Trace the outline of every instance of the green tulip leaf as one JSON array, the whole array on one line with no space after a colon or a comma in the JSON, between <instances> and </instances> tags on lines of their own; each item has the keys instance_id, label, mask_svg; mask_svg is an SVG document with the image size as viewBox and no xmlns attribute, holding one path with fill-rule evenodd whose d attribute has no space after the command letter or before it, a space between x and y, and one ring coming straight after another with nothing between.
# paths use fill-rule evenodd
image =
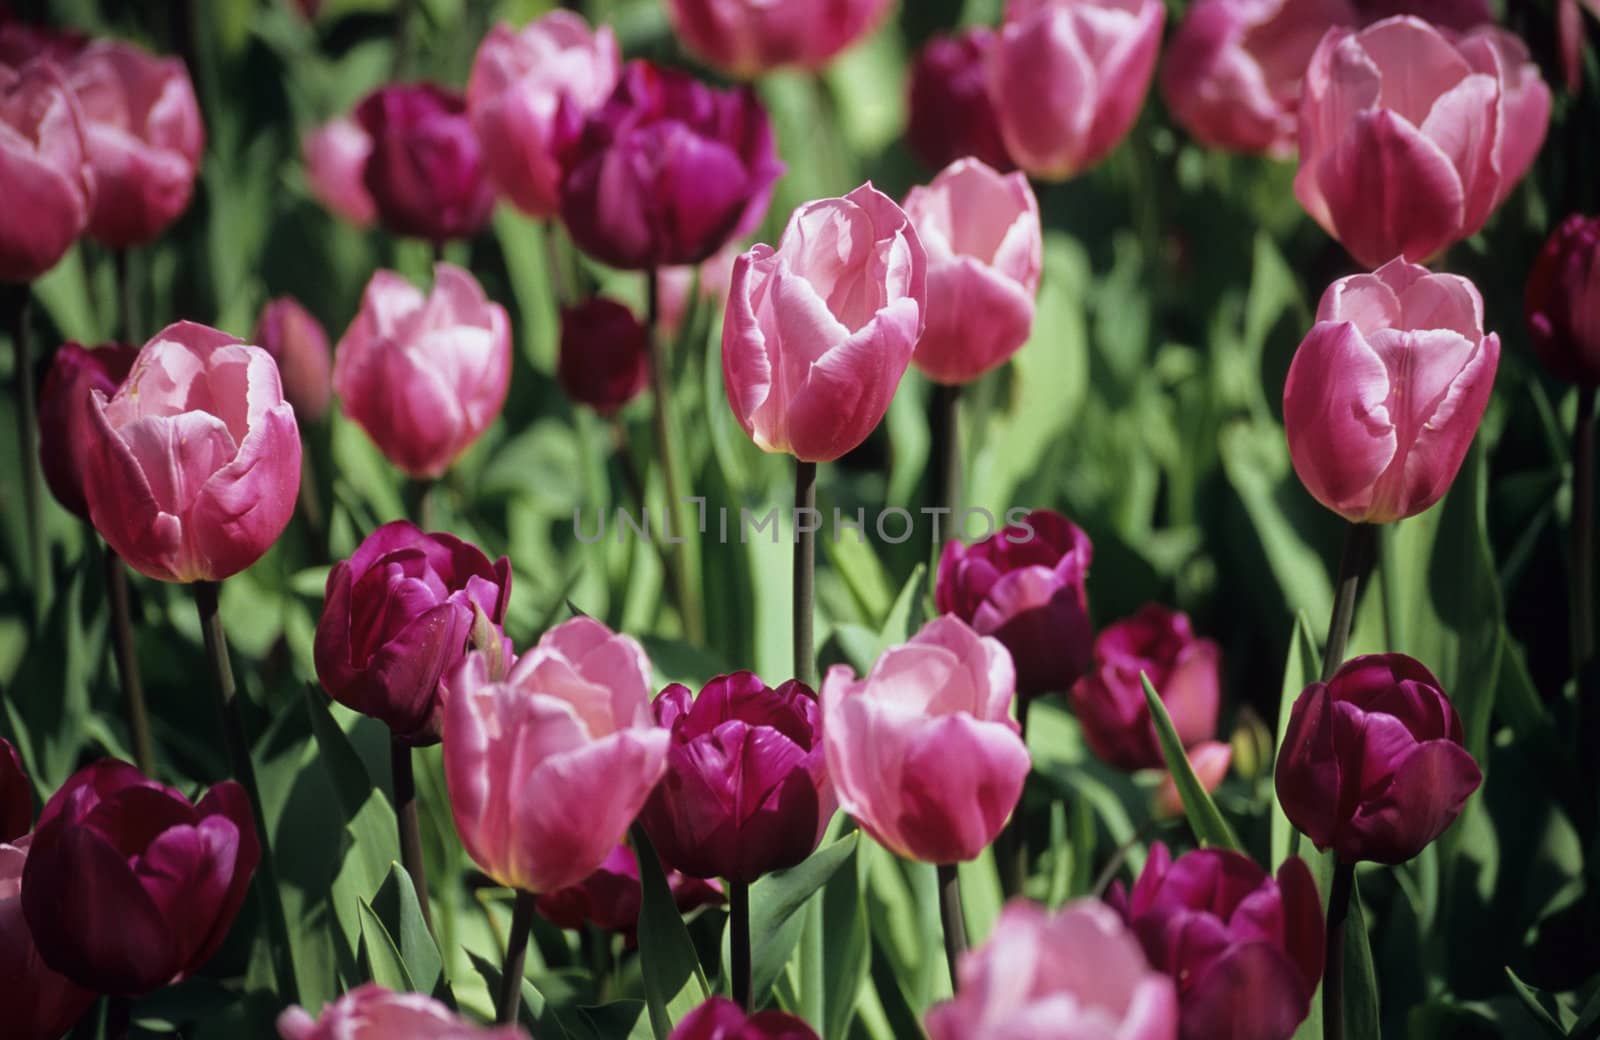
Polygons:
<instances>
[{"instance_id":1,"label":"green tulip leaf","mask_svg":"<svg viewBox=\"0 0 1600 1040\"><path fill-rule=\"evenodd\" d=\"M678 1018L702 1002L711 993L695 948L675 903L664 870L642 826L635 824L629 832L638 862L642 888L642 903L639 918L638 935L641 964L650 1022L657 1040L665 1040Z\"/></svg>"},{"instance_id":2,"label":"green tulip leaf","mask_svg":"<svg viewBox=\"0 0 1600 1040\"><path fill-rule=\"evenodd\" d=\"M1167 767L1173 777L1184 807L1185 814L1196 836L1202 844L1242 852L1242 847L1232 829L1216 806L1210 795L1196 777L1168 713L1159 695L1145 674L1141 672L1141 681Z\"/></svg>"}]
</instances>

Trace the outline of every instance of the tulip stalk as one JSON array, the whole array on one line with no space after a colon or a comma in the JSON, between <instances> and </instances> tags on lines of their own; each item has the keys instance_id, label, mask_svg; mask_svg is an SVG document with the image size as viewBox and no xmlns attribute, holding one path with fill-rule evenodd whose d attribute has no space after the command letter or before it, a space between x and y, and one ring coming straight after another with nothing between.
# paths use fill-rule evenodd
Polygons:
<instances>
[{"instance_id":1,"label":"tulip stalk","mask_svg":"<svg viewBox=\"0 0 1600 1040\"><path fill-rule=\"evenodd\" d=\"M954 523L961 492L962 469L959 436L959 404L961 387L957 385L935 384L933 401L932 460L934 475L934 506L948 511L954 534L959 537L959 530ZM933 552L936 557L940 548L938 536L934 536Z\"/></svg>"},{"instance_id":2,"label":"tulip stalk","mask_svg":"<svg viewBox=\"0 0 1600 1040\"><path fill-rule=\"evenodd\" d=\"M1372 565L1376 552L1377 527L1372 524L1352 522L1347 525L1340 558L1335 600L1328 629L1321 677L1323 682L1329 681L1343 662L1354 615L1359 587Z\"/></svg>"},{"instance_id":3,"label":"tulip stalk","mask_svg":"<svg viewBox=\"0 0 1600 1040\"><path fill-rule=\"evenodd\" d=\"M705 639L704 620L699 597L699 582L691 556L687 525L684 521L682 487L672 444L673 424L671 410L669 368L665 338L660 331L659 271L652 267L647 273L647 330L650 347L650 370L654 403L654 428L666 499L665 517L673 534L673 565L669 570L687 639L694 645L703 645Z\"/></svg>"},{"instance_id":4,"label":"tulip stalk","mask_svg":"<svg viewBox=\"0 0 1600 1040\"><path fill-rule=\"evenodd\" d=\"M752 957L750 923L749 884L731 880L728 884L730 946L731 990L733 1000L747 1010L751 1010L752 984Z\"/></svg>"},{"instance_id":5,"label":"tulip stalk","mask_svg":"<svg viewBox=\"0 0 1600 1040\"><path fill-rule=\"evenodd\" d=\"M815 532L811 525L796 522L793 564L793 653L795 679L807 686L815 688L815 655L813 629L814 604ZM797 459L794 505L796 518L803 515L808 517L815 511L816 493L816 463Z\"/></svg>"},{"instance_id":6,"label":"tulip stalk","mask_svg":"<svg viewBox=\"0 0 1600 1040\"><path fill-rule=\"evenodd\" d=\"M521 1002L521 982L525 968L527 948L536 907L534 893L518 890L514 904L512 923L505 958L502 967L500 991L497 997L497 1024L505 1025L515 1022Z\"/></svg>"},{"instance_id":7,"label":"tulip stalk","mask_svg":"<svg viewBox=\"0 0 1600 1040\"><path fill-rule=\"evenodd\" d=\"M1600 739L1600 682L1596 682L1594 587L1595 467L1596 388L1586 387L1579 389L1572 448L1572 510L1571 517L1573 660L1578 692L1578 761L1592 762L1591 750ZM1592 765L1582 785L1584 822L1592 823L1596 815L1596 774Z\"/></svg>"},{"instance_id":8,"label":"tulip stalk","mask_svg":"<svg viewBox=\"0 0 1600 1040\"><path fill-rule=\"evenodd\" d=\"M937 876L945 953L953 993L959 989L958 976L958 967L960 959L967 949L967 938L961 899L958 868L956 864L940 864L937 868Z\"/></svg>"},{"instance_id":9,"label":"tulip stalk","mask_svg":"<svg viewBox=\"0 0 1600 1040\"><path fill-rule=\"evenodd\" d=\"M131 617L131 608L127 568L120 557L108 545L105 550L104 568L110 606L114 654L123 693L126 700L135 761L141 772L153 779L156 775L156 762Z\"/></svg>"},{"instance_id":10,"label":"tulip stalk","mask_svg":"<svg viewBox=\"0 0 1600 1040\"><path fill-rule=\"evenodd\" d=\"M413 764L413 749L391 735L391 767L394 802L402 864L409 875L417 898L423 921L431 935L434 931L420 831Z\"/></svg>"},{"instance_id":11,"label":"tulip stalk","mask_svg":"<svg viewBox=\"0 0 1600 1040\"><path fill-rule=\"evenodd\" d=\"M50 596L49 591L51 574L44 540L43 521L42 479L39 449L39 437L31 339L28 328L28 314L31 297L29 286L23 284L0 287L5 297L0 306L9 321L15 360L17 399L18 443L22 458L22 486L29 556L32 572L36 624L43 626Z\"/></svg>"},{"instance_id":12,"label":"tulip stalk","mask_svg":"<svg viewBox=\"0 0 1600 1040\"><path fill-rule=\"evenodd\" d=\"M1340 861L1335 866L1328 903L1323 985L1323 1040L1343 1040L1343 1016L1344 932L1354 880L1354 864Z\"/></svg>"}]
</instances>

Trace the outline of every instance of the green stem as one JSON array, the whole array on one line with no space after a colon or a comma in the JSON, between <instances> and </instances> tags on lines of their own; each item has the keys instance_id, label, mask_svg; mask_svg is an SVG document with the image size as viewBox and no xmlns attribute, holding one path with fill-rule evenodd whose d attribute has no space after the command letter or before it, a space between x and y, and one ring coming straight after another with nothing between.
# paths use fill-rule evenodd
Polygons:
<instances>
[{"instance_id":1,"label":"green stem","mask_svg":"<svg viewBox=\"0 0 1600 1040\"><path fill-rule=\"evenodd\" d=\"M1344 660L1360 585L1372 565L1376 544L1377 529L1375 525L1362 523L1349 523L1346 528L1344 542L1340 558L1335 600L1328 630L1321 679L1325 682L1330 680Z\"/></svg>"},{"instance_id":2,"label":"green stem","mask_svg":"<svg viewBox=\"0 0 1600 1040\"><path fill-rule=\"evenodd\" d=\"M1339 862L1335 868L1329 898L1327 922L1322 1004L1324 1040L1343 1040L1343 993L1345 928L1354 878L1354 863Z\"/></svg>"},{"instance_id":3,"label":"green stem","mask_svg":"<svg viewBox=\"0 0 1600 1040\"><path fill-rule=\"evenodd\" d=\"M434 931L420 831L413 765L413 752L411 747L401 742L391 734L391 768L394 800L402 864L409 875L417 896L422 918L431 935Z\"/></svg>"},{"instance_id":4,"label":"green stem","mask_svg":"<svg viewBox=\"0 0 1600 1040\"><path fill-rule=\"evenodd\" d=\"M816 683L814 631L815 525L798 522L801 515L809 517L815 509L817 463L797 460L794 504L795 542L793 561L793 657L795 679L813 689Z\"/></svg>"},{"instance_id":5,"label":"green stem","mask_svg":"<svg viewBox=\"0 0 1600 1040\"><path fill-rule=\"evenodd\" d=\"M730 911L729 927L730 935L731 986L733 1000L747 1010L751 1009L751 990L752 968L749 887L748 883L729 881L728 888Z\"/></svg>"},{"instance_id":6,"label":"green stem","mask_svg":"<svg viewBox=\"0 0 1600 1040\"><path fill-rule=\"evenodd\" d=\"M21 454L22 494L26 520L26 532L33 590L35 624L42 627L45 621L50 597L51 573L45 544L43 522L43 498L31 336L28 325L31 294L28 285L0 285L4 295L2 309L9 321L15 360L18 434L18 443Z\"/></svg>"},{"instance_id":7,"label":"green stem","mask_svg":"<svg viewBox=\"0 0 1600 1040\"><path fill-rule=\"evenodd\" d=\"M120 305L121 335L123 342L135 345L139 345L139 316L137 312L137 294L132 271L132 261L130 252L124 248L114 253L114 263L118 292L118 301Z\"/></svg>"},{"instance_id":8,"label":"green stem","mask_svg":"<svg viewBox=\"0 0 1600 1040\"><path fill-rule=\"evenodd\" d=\"M126 701L136 765L145 776L156 778L156 764L146 701L144 695L131 614L131 602L126 566L114 550L107 545L104 558L105 576L110 607L114 653L122 690Z\"/></svg>"},{"instance_id":9,"label":"green stem","mask_svg":"<svg viewBox=\"0 0 1600 1040\"><path fill-rule=\"evenodd\" d=\"M521 982L524 973L527 949L535 908L535 896L530 892L518 891L514 905L512 924L502 971L500 990L497 1001L497 1024L506 1025L516 1021L521 1001Z\"/></svg>"},{"instance_id":10,"label":"green stem","mask_svg":"<svg viewBox=\"0 0 1600 1040\"><path fill-rule=\"evenodd\" d=\"M935 482L934 489L934 507L948 511L949 531L943 537L960 537L956 511L960 507L962 472L962 464L959 435L959 401L962 388L958 385L936 384L933 392L932 465ZM941 548L939 536L933 535L933 555L937 556Z\"/></svg>"},{"instance_id":11,"label":"green stem","mask_svg":"<svg viewBox=\"0 0 1600 1040\"><path fill-rule=\"evenodd\" d=\"M667 502L665 516L671 529L673 565L669 570L687 639L694 645L703 645L705 640L704 619L699 597L699 584L690 552L689 526L684 520L682 487L673 448L669 360L665 340L660 331L658 272L652 268L647 277L647 326L651 348L651 375L654 400L654 428Z\"/></svg>"},{"instance_id":12,"label":"green stem","mask_svg":"<svg viewBox=\"0 0 1600 1040\"><path fill-rule=\"evenodd\" d=\"M1595 823L1598 793L1594 750L1600 743L1600 663L1596 662L1594 569L1596 389L1580 387L1572 447L1572 510L1571 517L1573 666L1578 690L1578 761L1587 764L1581 782L1583 819L1578 822L1581 833L1589 834Z\"/></svg>"},{"instance_id":13,"label":"green stem","mask_svg":"<svg viewBox=\"0 0 1600 1040\"><path fill-rule=\"evenodd\" d=\"M967 948L965 924L961 901L958 866L954 864L940 864L937 868L938 885L945 952L953 993L959 989L958 966L960 958Z\"/></svg>"}]
</instances>

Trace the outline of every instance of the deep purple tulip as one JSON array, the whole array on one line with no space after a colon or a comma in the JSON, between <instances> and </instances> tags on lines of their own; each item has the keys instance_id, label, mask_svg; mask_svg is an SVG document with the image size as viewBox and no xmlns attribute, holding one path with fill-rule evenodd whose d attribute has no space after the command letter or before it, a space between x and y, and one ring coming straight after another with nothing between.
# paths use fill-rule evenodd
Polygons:
<instances>
[{"instance_id":1,"label":"deep purple tulip","mask_svg":"<svg viewBox=\"0 0 1600 1040\"><path fill-rule=\"evenodd\" d=\"M911 152L926 166L937 171L959 159L973 156L1001 173L1015 169L999 130L998 117L988 90L987 57L996 37L992 29L974 26L954 35L933 38L923 47L912 68L909 90L909 111L906 139Z\"/></svg>"},{"instance_id":2,"label":"deep purple tulip","mask_svg":"<svg viewBox=\"0 0 1600 1040\"><path fill-rule=\"evenodd\" d=\"M557 378L569 399L609 416L629 402L643 390L649 379L650 349L649 332L627 306L607 298L597 297L563 310Z\"/></svg>"},{"instance_id":3,"label":"deep purple tulip","mask_svg":"<svg viewBox=\"0 0 1600 1040\"><path fill-rule=\"evenodd\" d=\"M1463 744L1463 726L1436 678L1422 664L1400 653L1360 656L1345 663L1328 682L1308 685L1292 707L1276 769L1276 793L1289 820L1321 849L1333 849L1340 862L1370 861L1393 865L1411 859L1449 827L1482 780L1480 769Z\"/></svg>"},{"instance_id":4,"label":"deep purple tulip","mask_svg":"<svg viewBox=\"0 0 1600 1040\"><path fill-rule=\"evenodd\" d=\"M751 672L740 672L712 679L695 698L684 685L672 684L652 704L657 723L671 731L666 771L639 817L663 862L689 876L751 883L767 872L796 866L814 851L837 805L826 770L816 695L794 679L772 689Z\"/></svg>"},{"instance_id":5,"label":"deep purple tulip","mask_svg":"<svg viewBox=\"0 0 1600 1040\"><path fill-rule=\"evenodd\" d=\"M82 463L88 451L87 443L91 393L96 389L112 397L130 371L138 352L136 347L116 343L89 350L76 343L67 343L55 352L39 392L37 414L40 436L40 462L47 485L62 506L80 518L88 520L89 510L83 484Z\"/></svg>"},{"instance_id":6,"label":"deep purple tulip","mask_svg":"<svg viewBox=\"0 0 1600 1040\"><path fill-rule=\"evenodd\" d=\"M571 135L563 152L561 215L576 244L592 257L617 268L638 269L700 263L732 239L753 230L765 214L776 181L783 171L767 116L751 89L717 90L685 74L643 61L629 62L612 96Z\"/></svg>"},{"instance_id":7,"label":"deep purple tulip","mask_svg":"<svg viewBox=\"0 0 1600 1040\"><path fill-rule=\"evenodd\" d=\"M1549 238L1530 272L1525 293L1525 310L1532 343L1539 359L1557 377L1589 387L1600 385L1600 218L1575 214L1567 218Z\"/></svg>"},{"instance_id":8,"label":"deep purple tulip","mask_svg":"<svg viewBox=\"0 0 1600 1040\"><path fill-rule=\"evenodd\" d=\"M511 588L510 562L504 557L493 563L479 549L446 533L424 533L408 521L394 521L377 529L364 540L350 559L336 564L328 576L323 611L317 627L313 654L319 679L331 697L350 708L386 723L398 740L416 746L438 743L443 706L439 681L465 656L477 606L495 626L502 623Z\"/></svg>"},{"instance_id":9,"label":"deep purple tulip","mask_svg":"<svg viewBox=\"0 0 1600 1040\"><path fill-rule=\"evenodd\" d=\"M637 926L642 903L642 886L636 858L632 849L625 843L617 846L601 866L579 884L538 896L535 905L539 914L561 928L578 930L591 923L604 931L622 933L629 949L637 945ZM667 879L678 913L686 914L700 907L721 904L726 897L716 881L690 878L675 870L668 870Z\"/></svg>"},{"instance_id":10,"label":"deep purple tulip","mask_svg":"<svg viewBox=\"0 0 1600 1040\"><path fill-rule=\"evenodd\" d=\"M179 792L147 778L131 765L107 758L76 772L48 801L41 814L23 874L22 911L47 965L86 988L112 995L139 995L187 978L217 951L238 913L261 852L245 789L230 780L216 785L194 805Z\"/></svg>"},{"instance_id":11,"label":"deep purple tulip","mask_svg":"<svg viewBox=\"0 0 1600 1040\"><path fill-rule=\"evenodd\" d=\"M0 842L10 842L28 833L32 828L32 796L30 782L24 770L17 749L5 738L0 738Z\"/></svg>"},{"instance_id":12,"label":"deep purple tulip","mask_svg":"<svg viewBox=\"0 0 1600 1040\"><path fill-rule=\"evenodd\" d=\"M1275 879L1245 855L1220 849L1193 850L1174 862L1164 844L1155 843L1130 895L1118 881L1108 899L1134 929L1153 967L1172 976L1178 985L1182 1040L1287 1040L1305 1018L1322 973L1324 928L1320 897L1308 867L1299 857L1284 861Z\"/></svg>"},{"instance_id":13,"label":"deep purple tulip","mask_svg":"<svg viewBox=\"0 0 1600 1040\"><path fill-rule=\"evenodd\" d=\"M94 994L52 970L41 958L22 910L21 886L32 836L0 842L0 1008L5 1008L5 1035L12 1040L57 1040L82 1016L94 999Z\"/></svg>"},{"instance_id":14,"label":"deep purple tulip","mask_svg":"<svg viewBox=\"0 0 1600 1040\"><path fill-rule=\"evenodd\" d=\"M1092 546L1087 536L1063 516L1048 510L1034 510L1023 521L968 547L957 539L946 544L940 559L935 594L937 610L959 616L980 634L994 636L1010 651L1017 670L1017 694L1023 698L1067 690L1090 663L1094 638L1084 585L1092 559Z\"/></svg>"},{"instance_id":15,"label":"deep purple tulip","mask_svg":"<svg viewBox=\"0 0 1600 1040\"><path fill-rule=\"evenodd\" d=\"M365 166L364 183L375 204L380 222L392 232L440 242L473 236L487 226L496 197L485 171L480 146L468 119L465 97L457 91L430 83L388 85L367 96L356 109L355 118L372 140L372 150Z\"/></svg>"},{"instance_id":16,"label":"deep purple tulip","mask_svg":"<svg viewBox=\"0 0 1600 1040\"><path fill-rule=\"evenodd\" d=\"M712 997L682 1019L668 1040L817 1040L817 1034L802 1020L779 1010L767 1010L751 1015L731 999Z\"/></svg>"}]
</instances>

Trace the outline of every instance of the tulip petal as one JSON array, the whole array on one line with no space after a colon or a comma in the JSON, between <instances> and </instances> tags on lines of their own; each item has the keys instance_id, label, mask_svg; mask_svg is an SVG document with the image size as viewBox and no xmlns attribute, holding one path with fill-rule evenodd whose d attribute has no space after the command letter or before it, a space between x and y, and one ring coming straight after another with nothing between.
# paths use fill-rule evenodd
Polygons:
<instances>
[{"instance_id":1,"label":"tulip petal","mask_svg":"<svg viewBox=\"0 0 1600 1040\"><path fill-rule=\"evenodd\" d=\"M1309 1011L1310 992L1294 964L1278 948L1265 941L1238 944L1220 956L1186 988L1182 998L1182 1039L1187 1040L1208 1040L1222 1036L1235 1040L1278 1040L1291 1035ZM1272 994L1274 999L1261 999L1262 994Z\"/></svg>"},{"instance_id":2,"label":"tulip petal","mask_svg":"<svg viewBox=\"0 0 1600 1040\"><path fill-rule=\"evenodd\" d=\"M1383 794L1364 799L1344 833L1347 839L1338 851L1342 859L1364 859L1395 866L1413 857L1439 836L1453 823L1468 799L1481 783L1482 774L1469 752L1453 741L1440 740L1419 744L1397 765L1391 784Z\"/></svg>"},{"instance_id":3,"label":"tulip petal","mask_svg":"<svg viewBox=\"0 0 1600 1040\"><path fill-rule=\"evenodd\" d=\"M1331 700L1326 684L1316 683L1307 687L1293 705L1279 753L1275 774L1275 786L1278 800L1290 822L1320 849L1330 848L1338 834L1341 819L1338 793L1342 790L1343 779Z\"/></svg>"},{"instance_id":4,"label":"tulip petal","mask_svg":"<svg viewBox=\"0 0 1600 1040\"><path fill-rule=\"evenodd\" d=\"M1023 781L1031 768L1031 760L1017 733L1009 727L959 714L941 718L919 731L904 760L899 809L894 821L900 840L912 857L926 862L953 863L973 859L997 836L1020 799Z\"/></svg>"},{"instance_id":5,"label":"tulip petal","mask_svg":"<svg viewBox=\"0 0 1600 1040\"><path fill-rule=\"evenodd\" d=\"M1396 458L1400 443L1388 403L1392 389L1389 369L1351 322L1322 322L1315 325L1295 355L1287 377L1284 394L1284 413L1291 458L1302 483L1319 502L1351 520L1366 519L1374 484Z\"/></svg>"}]
</instances>

